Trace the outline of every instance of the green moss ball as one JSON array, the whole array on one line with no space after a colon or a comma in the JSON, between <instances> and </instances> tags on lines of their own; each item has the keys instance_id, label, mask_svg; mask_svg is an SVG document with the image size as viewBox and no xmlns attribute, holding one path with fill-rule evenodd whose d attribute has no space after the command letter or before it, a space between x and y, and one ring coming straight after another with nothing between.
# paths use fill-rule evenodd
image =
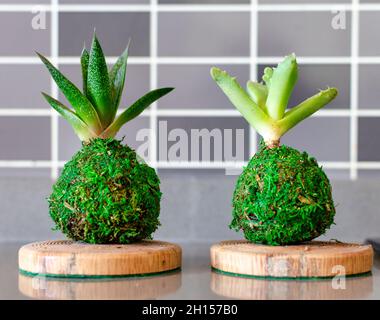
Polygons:
<instances>
[{"instance_id":1,"label":"green moss ball","mask_svg":"<svg viewBox=\"0 0 380 320\"><path fill-rule=\"evenodd\" d=\"M284 145L270 149L261 145L259 152L253 157L238 179L233 197L233 218L230 227L236 230L242 230L247 240L256 243L275 245L295 244L313 239L323 234L331 225L334 221L335 210L330 183L326 175L315 159L311 157L305 152L300 152Z\"/></svg>"},{"instance_id":2,"label":"green moss ball","mask_svg":"<svg viewBox=\"0 0 380 320\"><path fill-rule=\"evenodd\" d=\"M56 224L56 229L59 229L69 238L90 243L129 243L144 239L149 238L159 225L160 199L159 179L154 169L138 160L135 151L127 146L122 145L120 141L113 139L102 139L98 138L83 146L64 167L61 175L53 187L53 191L48 200L49 202L50 215Z\"/></svg>"}]
</instances>

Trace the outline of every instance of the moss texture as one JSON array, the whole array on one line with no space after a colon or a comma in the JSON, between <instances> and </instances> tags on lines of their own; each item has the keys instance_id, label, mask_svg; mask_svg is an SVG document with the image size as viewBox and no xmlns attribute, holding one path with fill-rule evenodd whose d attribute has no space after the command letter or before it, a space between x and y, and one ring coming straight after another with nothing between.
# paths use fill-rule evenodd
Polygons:
<instances>
[{"instance_id":1,"label":"moss texture","mask_svg":"<svg viewBox=\"0 0 380 320\"><path fill-rule=\"evenodd\" d=\"M238 179L233 197L233 219L229 228L243 231L246 239L252 242L273 245L280 245L293 244L313 239L324 233L334 222L335 209L329 180L324 172L315 159L309 156L306 152L302 153L285 145L269 149L261 141L260 150L251 160Z\"/></svg>"},{"instance_id":2,"label":"moss texture","mask_svg":"<svg viewBox=\"0 0 380 320\"><path fill-rule=\"evenodd\" d=\"M64 167L61 175L53 187L53 191L49 199L50 215L56 224L56 228L60 230L71 239L84 241L90 243L128 243L149 238L159 225L159 219L161 193L159 187L160 182L155 170L138 160L135 151L127 146L122 145L120 141L113 139L104 139L97 138L84 145Z\"/></svg>"}]
</instances>

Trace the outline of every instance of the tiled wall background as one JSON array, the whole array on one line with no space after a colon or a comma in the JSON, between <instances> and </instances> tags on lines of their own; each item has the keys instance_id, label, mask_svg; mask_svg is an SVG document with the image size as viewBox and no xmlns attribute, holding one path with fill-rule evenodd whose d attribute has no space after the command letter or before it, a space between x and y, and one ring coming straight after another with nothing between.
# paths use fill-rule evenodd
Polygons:
<instances>
[{"instance_id":1,"label":"tiled wall background","mask_svg":"<svg viewBox=\"0 0 380 320\"><path fill-rule=\"evenodd\" d=\"M237 76L241 83L261 76L264 66L276 64L285 54L296 52L300 65L300 78L291 103L295 104L326 86L337 86L341 94L331 105L297 127L283 138L283 142L311 153L322 163L332 178L353 179L378 176L380 171L380 107L380 43L377 36L380 25L380 3L374 0L333 0L324 0L137 0L0 0L0 151L0 175L43 176L56 177L61 167L81 145L69 126L52 111L39 95L43 89L60 98L56 87L33 52L38 50L52 59L64 73L80 85L79 55L84 41L89 45L93 29L96 29L110 63L120 54L130 37L132 38L131 56L122 106L126 106L150 89L160 86L175 86L176 90L153 106L139 118L128 124L118 136L124 136L127 143L135 148L144 142L136 141L137 129L152 128L152 135L149 162L160 170L214 170L240 166L255 152L258 138L211 80L209 74L209 66L216 65ZM231 161L167 162L157 148L158 120L166 120L169 128L182 128L188 131L194 128L245 129L244 144L244 158L235 163ZM31 24L36 9L46 12L46 29L34 30ZM337 13L333 10L344 11L346 19L346 29L335 30L330 23Z\"/></svg>"}]
</instances>

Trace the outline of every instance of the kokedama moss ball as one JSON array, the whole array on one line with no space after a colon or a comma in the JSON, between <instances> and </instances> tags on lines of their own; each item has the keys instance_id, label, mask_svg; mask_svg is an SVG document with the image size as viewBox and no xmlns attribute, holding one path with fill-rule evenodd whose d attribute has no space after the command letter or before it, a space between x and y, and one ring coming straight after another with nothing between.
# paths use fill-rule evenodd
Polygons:
<instances>
[{"instance_id":1,"label":"kokedama moss ball","mask_svg":"<svg viewBox=\"0 0 380 320\"><path fill-rule=\"evenodd\" d=\"M330 227L334 220L335 210L330 183L326 175L315 159L311 157L305 152L300 152L284 145L270 149L265 147L262 142L259 152L251 160L238 179L233 197L233 218L230 227L236 230L242 230L247 240L256 243L275 245L281 245L292 244L310 240L321 235Z\"/></svg>"},{"instance_id":2,"label":"kokedama moss ball","mask_svg":"<svg viewBox=\"0 0 380 320\"><path fill-rule=\"evenodd\" d=\"M49 199L50 214L59 229L70 238L74 240L80 240L90 243L128 243L149 238L159 225L160 199L159 179L154 169L145 164L138 161L135 151L127 146L122 145L120 141L113 139L103 139L97 138L84 145L64 167L61 175L53 187L53 191Z\"/></svg>"}]
</instances>

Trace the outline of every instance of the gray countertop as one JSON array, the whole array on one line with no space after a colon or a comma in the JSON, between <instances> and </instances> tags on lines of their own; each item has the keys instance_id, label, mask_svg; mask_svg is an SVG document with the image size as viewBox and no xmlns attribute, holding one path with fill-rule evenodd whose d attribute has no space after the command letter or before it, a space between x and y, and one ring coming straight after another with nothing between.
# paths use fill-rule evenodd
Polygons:
<instances>
[{"instance_id":1,"label":"gray countertop","mask_svg":"<svg viewBox=\"0 0 380 320\"><path fill-rule=\"evenodd\" d=\"M52 279L37 277L27 277L18 274L17 253L21 243L2 243L0 247L0 299L27 299L31 298L50 299L236 299L380 299L380 256L375 257L372 275L345 279L345 289L333 289L332 280L312 280L308 281L300 280L268 280L240 278L217 274L211 271L209 265L209 251L210 243L203 243L181 244L183 249L183 267L181 272L159 276L143 278L131 278L112 280L74 280Z\"/></svg>"}]
</instances>

